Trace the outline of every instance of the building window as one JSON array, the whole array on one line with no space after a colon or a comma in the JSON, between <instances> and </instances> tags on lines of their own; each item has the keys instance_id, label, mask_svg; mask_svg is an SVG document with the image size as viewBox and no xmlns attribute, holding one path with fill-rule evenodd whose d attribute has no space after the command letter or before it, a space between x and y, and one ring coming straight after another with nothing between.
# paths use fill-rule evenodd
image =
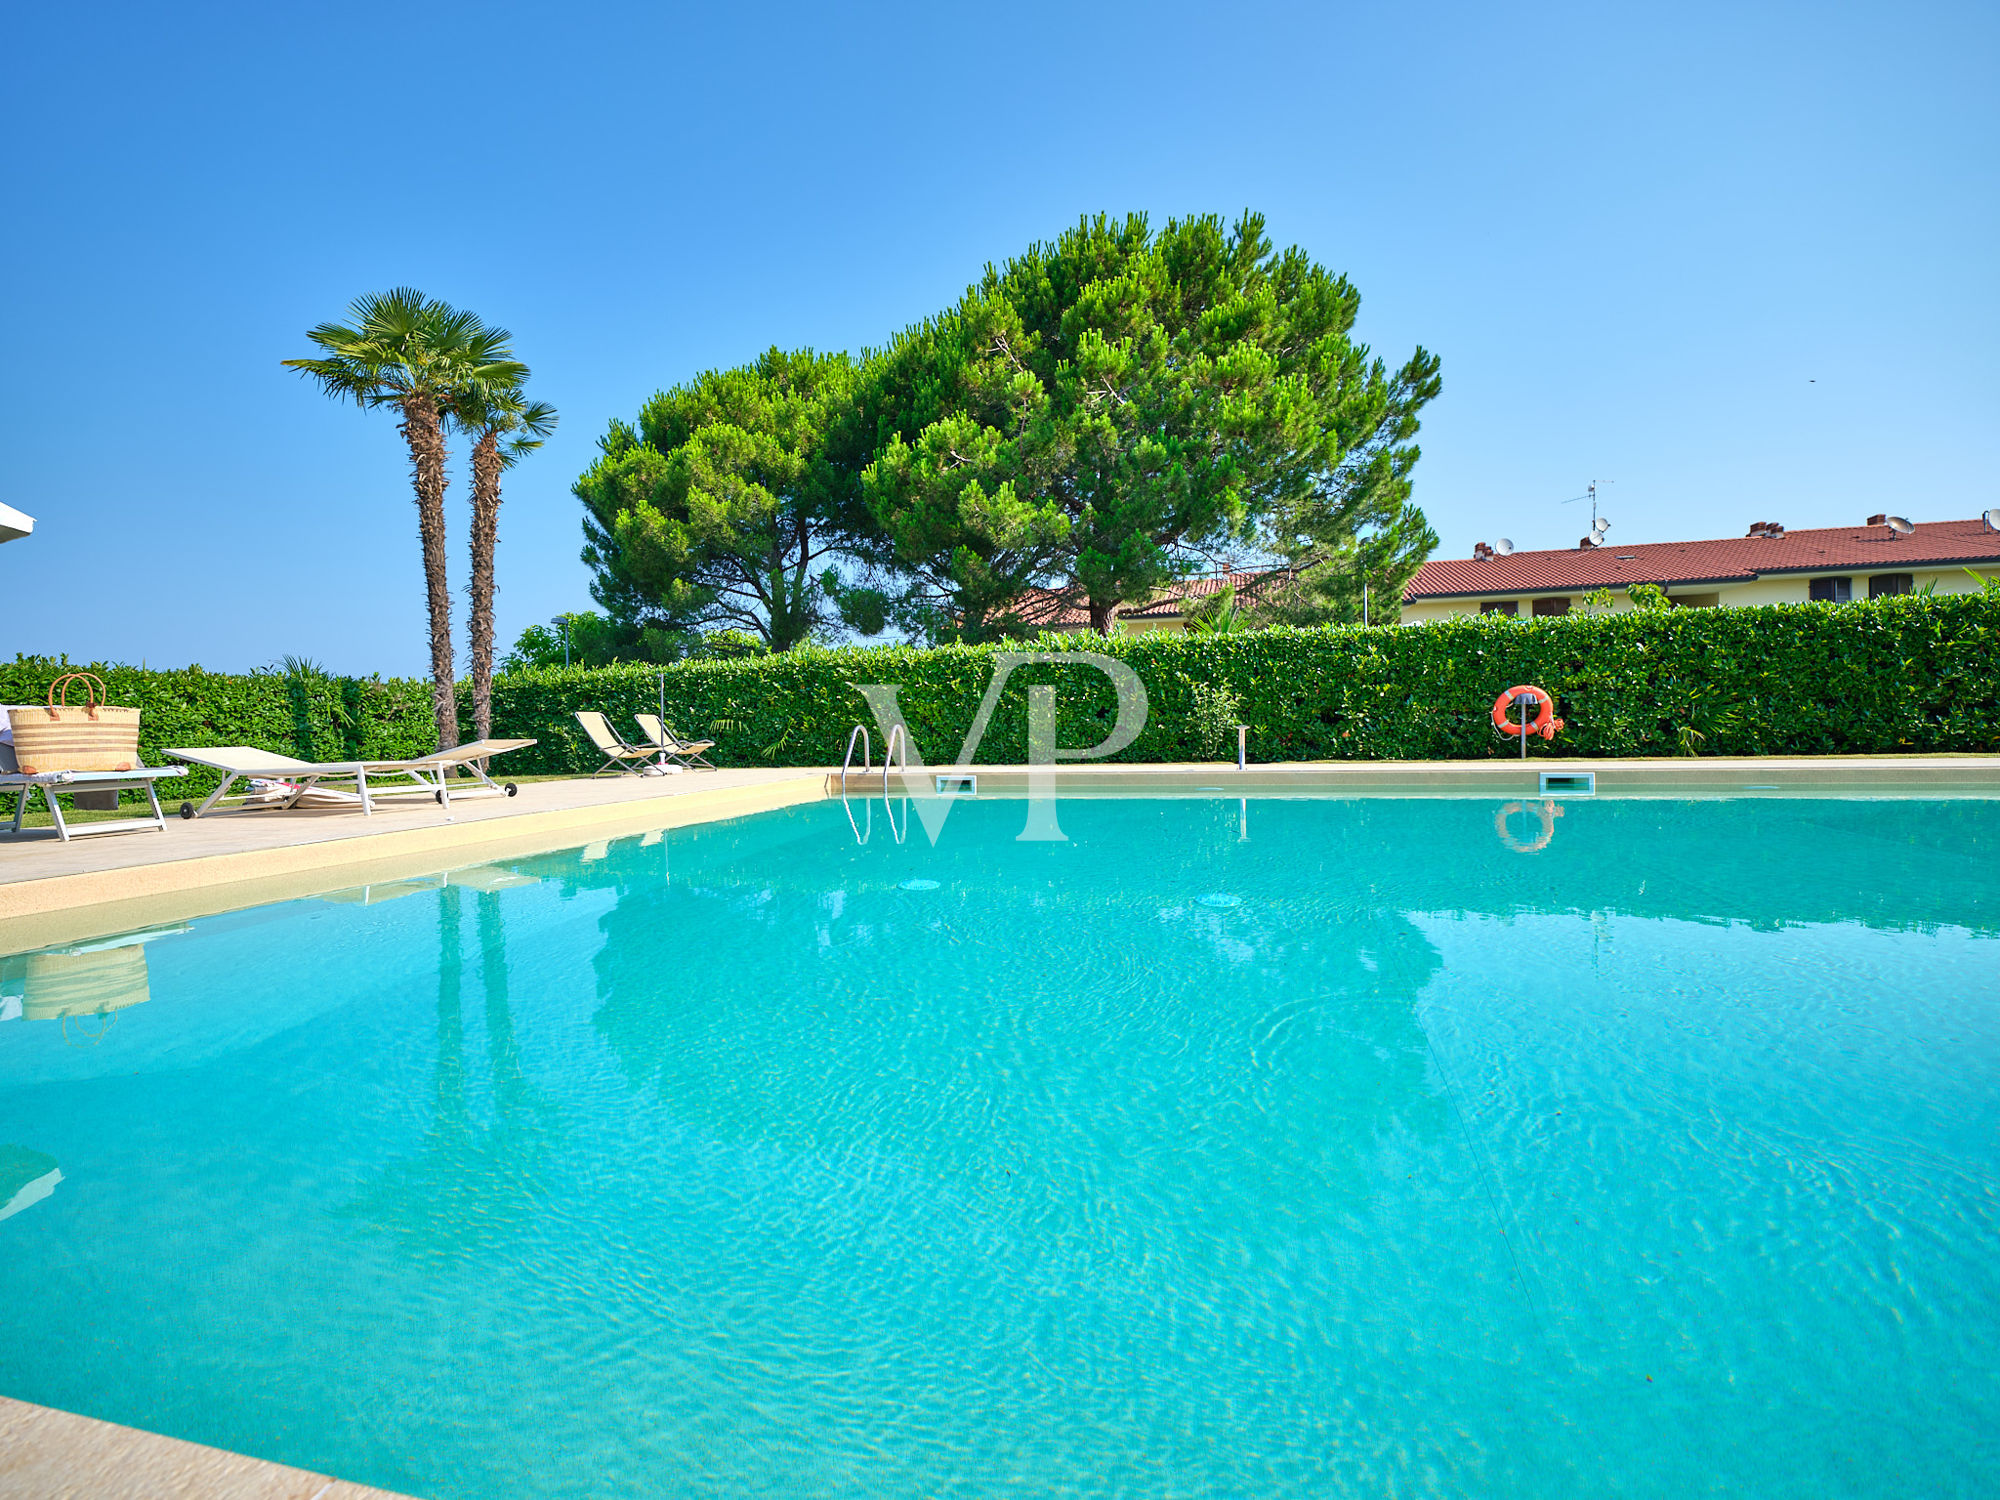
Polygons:
<instances>
[{"instance_id":1,"label":"building window","mask_svg":"<svg viewBox=\"0 0 2000 1500\"><path fill-rule=\"evenodd\" d=\"M1532 603L1532 615L1536 617L1561 616L1569 612L1572 600L1566 597L1536 598Z\"/></svg>"},{"instance_id":2,"label":"building window","mask_svg":"<svg viewBox=\"0 0 2000 1500\"><path fill-rule=\"evenodd\" d=\"M1809 599L1814 602L1844 603L1851 601L1851 579L1847 577L1823 577L1810 580Z\"/></svg>"},{"instance_id":3,"label":"building window","mask_svg":"<svg viewBox=\"0 0 2000 1500\"><path fill-rule=\"evenodd\" d=\"M1911 574L1903 573L1875 575L1869 578L1869 598L1909 594L1913 592L1913 578Z\"/></svg>"},{"instance_id":4,"label":"building window","mask_svg":"<svg viewBox=\"0 0 2000 1500\"><path fill-rule=\"evenodd\" d=\"M1481 615L1492 614L1498 614L1508 616L1515 616L1518 612L1518 603L1513 600L1501 600L1497 601L1483 601L1480 605L1480 611Z\"/></svg>"}]
</instances>

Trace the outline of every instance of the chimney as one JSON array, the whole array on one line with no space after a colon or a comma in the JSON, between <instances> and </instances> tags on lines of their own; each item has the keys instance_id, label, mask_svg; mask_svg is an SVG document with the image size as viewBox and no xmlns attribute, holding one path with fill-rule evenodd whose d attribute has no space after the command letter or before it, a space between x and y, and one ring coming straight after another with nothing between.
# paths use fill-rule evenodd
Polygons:
<instances>
[{"instance_id":1,"label":"chimney","mask_svg":"<svg viewBox=\"0 0 2000 1500\"><path fill-rule=\"evenodd\" d=\"M1483 541L1475 544L1473 551L1473 560L1489 560L1494 556L1493 550L1489 544Z\"/></svg>"},{"instance_id":2,"label":"chimney","mask_svg":"<svg viewBox=\"0 0 2000 1500\"><path fill-rule=\"evenodd\" d=\"M1867 518L1866 525L1871 526L1882 526L1886 524L1887 519L1886 514L1878 513Z\"/></svg>"},{"instance_id":3,"label":"chimney","mask_svg":"<svg viewBox=\"0 0 2000 1500\"><path fill-rule=\"evenodd\" d=\"M1766 535L1768 523L1760 521L1751 524L1747 534L1751 539Z\"/></svg>"},{"instance_id":4,"label":"chimney","mask_svg":"<svg viewBox=\"0 0 2000 1500\"><path fill-rule=\"evenodd\" d=\"M1599 545L1598 541L1591 535L1580 538L1578 545L1579 550L1591 550Z\"/></svg>"}]
</instances>

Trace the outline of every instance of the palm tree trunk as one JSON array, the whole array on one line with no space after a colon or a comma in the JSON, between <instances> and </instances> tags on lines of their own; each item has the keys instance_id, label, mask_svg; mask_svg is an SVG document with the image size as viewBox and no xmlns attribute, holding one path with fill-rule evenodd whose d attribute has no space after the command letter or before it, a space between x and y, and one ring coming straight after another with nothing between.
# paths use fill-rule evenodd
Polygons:
<instances>
[{"instance_id":1,"label":"palm tree trunk","mask_svg":"<svg viewBox=\"0 0 2000 1500\"><path fill-rule=\"evenodd\" d=\"M491 727L494 633L495 553L502 470L497 431L489 428L479 438L472 455L470 643L475 739L487 739Z\"/></svg>"},{"instance_id":2,"label":"palm tree trunk","mask_svg":"<svg viewBox=\"0 0 2000 1500\"><path fill-rule=\"evenodd\" d=\"M458 733L444 509L446 447L437 403L428 395L412 395L404 398L402 431L410 450L427 591L434 712L440 750L457 745Z\"/></svg>"}]
</instances>

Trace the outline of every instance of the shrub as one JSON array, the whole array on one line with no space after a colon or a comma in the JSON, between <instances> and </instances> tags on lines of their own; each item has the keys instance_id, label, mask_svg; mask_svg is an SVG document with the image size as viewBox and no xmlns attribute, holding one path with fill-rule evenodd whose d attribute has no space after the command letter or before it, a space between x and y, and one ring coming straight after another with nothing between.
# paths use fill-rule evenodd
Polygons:
<instances>
[{"instance_id":1,"label":"shrub","mask_svg":"<svg viewBox=\"0 0 2000 1500\"><path fill-rule=\"evenodd\" d=\"M307 661L293 660L290 672L210 673L197 666L159 671L99 662L84 668L104 678L111 703L141 707L140 757L148 765L176 764L163 753L166 747L249 745L302 759L332 761L397 758L425 754L436 747L427 682L413 680L386 681L327 675ZM53 680L79 667L62 658L17 656L12 663L0 663L0 703L22 705L44 702ZM193 767L185 779L161 785L162 801L206 794L217 783L217 773Z\"/></svg>"},{"instance_id":2,"label":"shrub","mask_svg":"<svg viewBox=\"0 0 2000 1500\"><path fill-rule=\"evenodd\" d=\"M1120 761L1189 760L1227 755L1234 737L1222 724L1247 723L1255 759L1488 759L1516 752L1489 724L1491 701L1508 685L1535 682L1554 693L1568 728L1535 756L1601 756L1971 752L2000 751L2000 598L1899 596L1860 604L1642 611L1525 619L1471 617L1411 627L1280 629L1199 638L1154 634L1118 639L1043 639L1037 648L1093 650L1131 663L1148 687L1150 721ZM850 726L869 717L851 683L894 683L916 747L933 764L955 759L991 674L992 646L802 650L757 659L516 674L495 684L495 722L501 732L538 737L534 767L590 769L571 709L601 706L619 722L658 706L664 681L666 717L684 734L714 735L719 763L812 765L838 762ZM1059 682L1060 743L1069 748L1102 740L1116 713L1107 677L1086 667L1035 665L1013 673L976 757L989 765L1026 759L1026 685Z\"/></svg>"},{"instance_id":3,"label":"shrub","mask_svg":"<svg viewBox=\"0 0 2000 1500\"><path fill-rule=\"evenodd\" d=\"M1491 701L1510 684L1535 683L1553 692L1568 728L1534 757L2000 752L2000 597L1906 595L1861 603L1623 612L1514 620L1495 614L1406 627L1279 629L1201 637L1043 638L1034 649L1092 650L1130 663L1148 688L1149 722L1119 761L1168 761L1227 757L1235 723L1248 723L1254 759L1490 759L1518 753L1489 723ZM1015 646L816 648L742 659L524 670L495 679L494 733L540 741L503 762L508 771L585 773L599 765L570 713L596 707L629 730L633 712L660 708L681 734L716 738L719 765L837 764L850 726L869 717L854 683L894 683L917 750L932 764L955 760L991 676L993 653ZM433 749L427 683L332 677L303 670L242 676L101 666L115 701L142 707L142 748L151 762L166 745L248 744L310 759L411 756ZM990 765L1026 759L1026 685L1057 682L1060 743L1069 748L1102 741L1116 716L1113 688L1103 673L1082 666L1035 664L1014 671L975 758ZM42 657L0 665L0 703L38 702L68 663ZM204 791L205 774L183 784Z\"/></svg>"}]
</instances>

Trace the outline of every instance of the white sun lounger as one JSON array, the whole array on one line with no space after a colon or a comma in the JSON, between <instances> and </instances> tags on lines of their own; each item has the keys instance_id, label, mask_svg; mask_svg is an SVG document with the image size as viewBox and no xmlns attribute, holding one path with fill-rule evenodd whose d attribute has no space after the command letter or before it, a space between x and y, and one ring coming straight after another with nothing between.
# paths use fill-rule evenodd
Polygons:
<instances>
[{"instance_id":1,"label":"white sun lounger","mask_svg":"<svg viewBox=\"0 0 2000 1500\"><path fill-rule=\"evenodd\" d=\"M59 840L66 843L73 837L150 829L164 832L164 819L154 784L158 779L185 776L185 767L146 768L139 763L124 771L84 771L63 769L43 772L20 772L12 740L12 714L24 711L24 706L0 705L0 797L11 791L18 795L10 833L20 833L35 792L40 789ZM153 809L152 818L115 819L69 826L57 798L63 794L115 792L128 789L145 791Z\"/></svg>"},{"instance_id":2,"label":"white sun lounger","mask_svg":"<svg viewBox=\"0 0 2000 1500\"><path fill-rule=\"evenodd\" d=\"M125 771L65 771L0 774L0 794L16 792L19 799L9 832L19 834L35 792L40 789L60 841L67 843L74 837L150 829L164 832L164 817L154 783L159 779L185 776L185 767L135 768ZM107 820L70 827L57 800L59 794L89 791L116 791L128 789L145 790L152 808L152 817Z\"/></svg>"},{"instance_id":3,"label":"white sun lounger","mask_svg":"<svg viewBox=\"0 0 2000 1500\"><path fill-rule=\"evenodd\" d=\"M482 764L494 756L535 745L536 739L494 739L488 738L407 761L380 763L400 770L434 792L437 801L446 805L455 797L494 795L516 796L519 786L513 782L500 783L493 780ZM461 771L479 783L478 787L452 791L448 778L453 770Z\"/></svg>"},{"instance_id":4,"label":"white sun lounger","mask_svg":"<svg viewBox=\"0 0 2000 1500\"><path fill-rule=\"evenodd\" d=\"M264 806L289 809L311 800L326 801L330 793L343 803L351 797L365 815L372 815L374 800L385 795L427 794L448 807L452 796L448 779L452 770L463 770L483 785L479 790L457 795L515 795L515 783L496 784L478 763L493 756L534 744L534 740L493 740L489 739L411 759L314 763L247 746L171 748L165 754L223 772L223 781L198 807L189 801L180 808L182 818L202 817L224 799L238 780L266 781L278 786L236 795ZM352 780L355 790L349 795L320 787L320 782ZM390 785L370 787L371 776Z\"/></svg>"}]
</instances>

